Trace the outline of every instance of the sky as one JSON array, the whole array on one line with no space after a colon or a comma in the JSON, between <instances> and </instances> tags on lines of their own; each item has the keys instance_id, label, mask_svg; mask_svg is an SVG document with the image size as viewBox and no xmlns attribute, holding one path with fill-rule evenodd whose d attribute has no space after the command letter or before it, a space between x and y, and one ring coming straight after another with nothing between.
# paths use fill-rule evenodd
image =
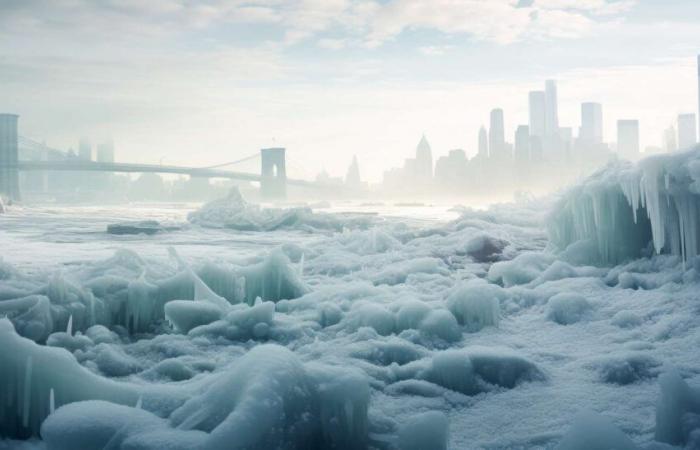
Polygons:
<instances>
[{"instance_id":1,"label":"sky","mask_svg":"<svg viewBox=\"0 0 700 450\"><path fill-rule=\"evenodd\" d=\"M271 145L287 147L290 176L309 179L322 170L341 177L356 154L364 180L381 181L382 172L412 156L423 132L428 137L435 159L458 147L475 155L479 126L488 124L489 111L498 106L505 110L507 140L512 141L516 125L527 123L527 91L543 89L545 78L558 80L560 125L579 128L581 101L602 102L606 141L615 141L616 119L640 119L642 146L659 145L663 130L673 124L677 114L698 111L697 56L700 52L700 1L696 0L225 0L0 0L0 111L20 114L20 134L59 148L76 147L81 135L96 141L112 136L119 161L204 166L239 159Z\"/></svg>"}]
</instances>

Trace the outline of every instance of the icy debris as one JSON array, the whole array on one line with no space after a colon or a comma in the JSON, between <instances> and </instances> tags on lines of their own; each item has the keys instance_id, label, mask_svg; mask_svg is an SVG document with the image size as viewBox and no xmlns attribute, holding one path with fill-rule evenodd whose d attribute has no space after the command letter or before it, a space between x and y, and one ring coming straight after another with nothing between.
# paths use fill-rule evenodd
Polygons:
<instances>
[{"instance_id":1,"label":"icy debris","mask_svg":"<svg viewBox=\"0 0 700 450\"><path fill-rule=\"evenodd\" d=\"M371 223L371 219L366 216L314 213L310 207L280 208L262 208L258 205L248 203L242 196L237 187L232 187L227 197L209 202L188 215L188 221L205 227L220 228L228 228L243 231L272 231L281 229L320 230L328 230L341 231L345 228L365 228Z\"/></svg>"},{"instance_id":2,"label":"icy debris","mask_svg":"<svg viewBox=\"0 0 700 450\"><path fill-rule=\"evenodd\" d=\"M659 381L661 389L661 396L656 409L656 426L655 437L657 441L675 445L686 445L686 448L697 448L700 444L700 390L689 387L676 371L671 371L660 376Z\"/></svg>"},{"instance_id":3,"label":"icy debris","mask_svg":"<svg viewBox=\"0 0 700 450\"><path fill-rule=\"evenodd\" d=\"M500 319L500 303L506 296L502 288L485 282L479 279L470 281L462 284L447 298L447 306L460 324L465 326L468 331L473 332L478 331L487 326L492 326L497 327Z\"/></svg>"},{"instance_id":4,"label":"icy debris","mask_svg":"<svg viewBox=\"0 0 700 450\"><path fill-rule=\"evenodd\" d=\"M415 274L439 274L445 276L450 273L440 259L429 257L421 257L397 262L386 267L372 276L372 280L375 285L379 285L383 284L390 285L404 284L409 276Z\"/></svg>"},{"instance_id":5,"label":"icy debris","mask_svg":"<svg viewBox=\"0 0 700 450\"><path fill-rule=\"evenodd\" d=\"M551 297L548 301L547 306L546 317L550 320L562 325L570 325L581 321L592 309L591 304L582 296L576 293L562 292Z\"/></svg>"},{"instance_id":6,"label":"icy debris","mask_svg":"<svg viewBox=\"0 0 700 450\"><path fill-rule=\"evenodd\" d=\"M483 263L494 262L500 258L504 249L508 244L508 242L502 239L494 237L485 233L481 233L468 240L464 248L464 252L471 257L474 261Z\"/></svg>"},{"instance_id":7,"label":"icy debris","mask_svg":"<svg viewBox=\"0 0 700 450\"><path fill-rule=\"evenodd\" d=\"M29 296L15 299L0 301L0 315L11 319L16 325L18 333L30 339L37 341L44 341L54 329L54 325L51 313L51 307L49 299L43 295L31 295Z\"/></svg>"},{"instance_id":8,"label":"icy debris","mask_svg":"<svg viewBox=\"0 0 700 450\"><path fill-rule=\"evenodd\" d=\"M401 427L399 431L398 442L398 446L399 450L447 450L448 446L448 422L447 417L443 413L436 411L431 411L423 413L417 414L409 418Z\"/></svg>"},{"instance_id":9,"label":"icy debris","mask_svg":"<svg viewBox=\"0 0 700 450\"><path fill-rule=\"evenodd\" d=\"M580 240L593 240L597 246L599 263L618 263L624 260L647 255L651 252L678 255L685 261L700 253L700 228L698 218L700 214L700 173L697 169L700 162L700 149L680 153L650 156L635 165L625 162L614 162L592 175L581 184L570 189L557 204L548 221L550 241L561 250Z\"/></svg>"},{"instance_id":10,"label":"icy debris","mask_svg":"<svg viewBox=\"0 0 700 450\"><path fill-rule=\"evenodd\" d=\"M627 436L606 418L593 412L583 412L576 417L571 427L557 446L555 450L637 450L639 447L634 444Z\"/></svg>"},{"instance_id":11,"label":"icy debris","mask_svg":"<svg viewBox=\"0 0 700 450\"><path fill-rule=\"evenodd\" d=\"M631 328L636 327L642 324L642 319L636 313L627 310L623 310L616 313L611 319L611 323L621 328Z\"/></svg>"},{"instance_id":12,"label":"icy debris","mask_svg":"<svg viewBox=\"0 0 700 450\"><path fill-rule=\"evenodd\" d=\"M277 301L283 299L292 299L297 298L309 292L308 287L302 281L298 272L287 257L279 248L271 252L263 262L240 269L239 273L245 280L245 299L251 304L258 296L264 300Z\"/></svg>"}]
</instances>

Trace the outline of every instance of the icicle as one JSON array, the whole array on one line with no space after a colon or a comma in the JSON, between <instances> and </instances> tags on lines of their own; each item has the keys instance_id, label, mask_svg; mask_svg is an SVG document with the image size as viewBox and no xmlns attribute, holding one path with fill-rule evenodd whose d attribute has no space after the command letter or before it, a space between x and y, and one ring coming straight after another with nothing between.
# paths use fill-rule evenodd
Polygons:
<instances>
[{"instance_id":1,"label":"icicle","mask_svg":"<svg viewBox=\"0 0 700 450\"><path fill-rule=\"evenodd\" d=\"M31 406L30 399L31 401L31 386L32 370L33 366L32 361L32 357L33 356L29 355L26 361L24 382L23 389L23 399L22 404L23 408L22 413L22 423L25 428L29 426L29 418Z\"/></svg>"},{"instance_id":2,"label":"icicle","mask_svg":"<svg viewBox=\"0 0 700 450\"><path fill-rule=\"evenodd\" d=\"M49 414L53 414L55 410L55 398L54 389L52 388L50 389L49 398Z\"/></svg>"},{"instance_id":3,"label":"icicle","mask_svg":"<svg viewBox=\"0 0 700 450\"><path fill-rule=\"evenodd\" d=\"M73 320L73 318L72 313L69 317L67 325L66 332L69 336L72 336Z\"/></svg>"},{"instance_id":4,"label":"icicle","mask_svg":"<svg viewBox=\"0 0 700 450\"><path fill-rule=\"evenodd\" d=\"M135 408L138 409L142 409L142 397L140 394L139 396L136 403Z\"/></svg>"},{"instance_id":5,"label":"icicle","mask_svg":"<svg viewBox=\"0 0 700 450\"><path fill-rule=\"evenodd\" d=\"M299 276L303 276L304 267L305 259L305 255L306 254L302 253L299 264L298 268L298 272Z\"/></svg>"}]
</instances>

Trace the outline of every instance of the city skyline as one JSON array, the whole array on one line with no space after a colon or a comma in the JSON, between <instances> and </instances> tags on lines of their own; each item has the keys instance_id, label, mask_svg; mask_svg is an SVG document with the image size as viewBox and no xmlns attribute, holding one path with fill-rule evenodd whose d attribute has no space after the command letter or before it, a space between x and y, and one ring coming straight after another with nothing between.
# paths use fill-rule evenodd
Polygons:
<instances>
[{"instance_id":1,"label":"city skyline","mask_svg":"<svg viewBox=\"0 0 700 450\"><path fill-rule=\"evenodd\" d=\"M355 153L367 179L378 182L385 167L399 165L422 132L430 137L435 158L447 154L450 149L463 148L469 157L476 154L479 125L488 125L490 109L503 108L505 135L510 142L517 126L528 123L527 91L542 90L541 79L557 80L560 125L577 127L581 102L590 101L605 104L604 136L614 136L618 119L637 118L640 122L642 147L658 145L662 134L679 114L697 111L695 67L700 32L689 19L700 7L692 1L653 2L649 1L588 1L570 5L550 1L446 2L429 11L408 0L376 5L364 12L353 2L306 2L279 7L264 2L251 10L235 4L227 9L214 1L205 12L174 2L163 1L150 5L109 6L86 3L79 18L71 15L69 4L60 1L15 3L1 5L0 37L0 53L6 64L0 89L6 111L20 113L23 133L61 148L75 147L78 136L113 137L123 159L140 162L203 165L231 159L263 147L284 144L312 174L322 169L341 177ZM464 12L480 12L511 27L480 29ZM243 40L236 31L258 29ZM412 4L423 16L418 19L410 14ZM381 19L390 9L394 22ZM448 19L452 7L462 12Z\"/></svg>"}]
</instances>

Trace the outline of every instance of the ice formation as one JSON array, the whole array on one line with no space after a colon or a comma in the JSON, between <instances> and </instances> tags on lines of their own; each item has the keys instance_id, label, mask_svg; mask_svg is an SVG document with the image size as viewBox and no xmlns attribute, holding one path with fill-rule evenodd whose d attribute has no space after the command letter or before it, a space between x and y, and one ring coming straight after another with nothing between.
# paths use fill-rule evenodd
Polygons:
<instances>
[{"instance_id":1,"label":"ice formation","mask_svg":"<svg viewBox=\"0 0 700 450\"><path fill-rule=\"evenodd\" d=\"M370 218L356 215L334 215L322 213L314 213L310 207L264 208L246 201L237 188L232 187L227 197L211 201L188 215L188 220L192 223L207 227L232 229L242 231L273 231L281 229L297 229L310 231L327 229L341 231L345 228L360 227L367 227L370 222Z\"/></svg>"},{"instance_id":2,"label":"ice formation","mask_svg":"<svg viewBox=\"0 0 700 450\"><path fill-rule=\"evenodd\" d=\"M237 230L225 227L227 214L211 220L216 229L188 226L175 233L119 239L102 232L113 216L97 222L83 249L60 243L67 253L51 263L9 252L0 266L0 404L0 448L38 449L156 449L279 448L404 450L462 448L697 448L700 442L700 366L697 360L699 263L686 252L686 265L669 249L638 248L617 265L602 264L596 233L550 251L544 217L550 205L530 200L481 210L463 209L457 219L447 222L385 217L368 220L369 227L342 227L345 215L308 216L264 233ZM0 236L5 249L22 231L19 227ZM619 197L634 225L633 211L621 187ZM42 239L49 239L59 218L52 217ZM643 225L649 208L640 206L636 227ZM34 229L22 248L33 249ZM564 201L562 216L576 210ZM618 165L633 174L642 169ZM126 247L107 257L115 245ZM173 245L169 256L161 245Z\"/></svg>"},{"instance_id":3,"label":"ice formation","mask_svg":"<svg viewBox=\"0 0 700 450\"><path fill-rule=\"evenodd\" d=\"M580 241L592 240L597 247L599 260L605 263L618 263L624 260L647 255L651 252L677 255L685 261L694 257L700 252L700 228L698 220L700 212L700 148L680 153L651 156L634 165L628 162L616 161L591 176L582 183L566 192L555 208L549 223L550 240L561 250Z\"/></svg>"}]
</instances>

